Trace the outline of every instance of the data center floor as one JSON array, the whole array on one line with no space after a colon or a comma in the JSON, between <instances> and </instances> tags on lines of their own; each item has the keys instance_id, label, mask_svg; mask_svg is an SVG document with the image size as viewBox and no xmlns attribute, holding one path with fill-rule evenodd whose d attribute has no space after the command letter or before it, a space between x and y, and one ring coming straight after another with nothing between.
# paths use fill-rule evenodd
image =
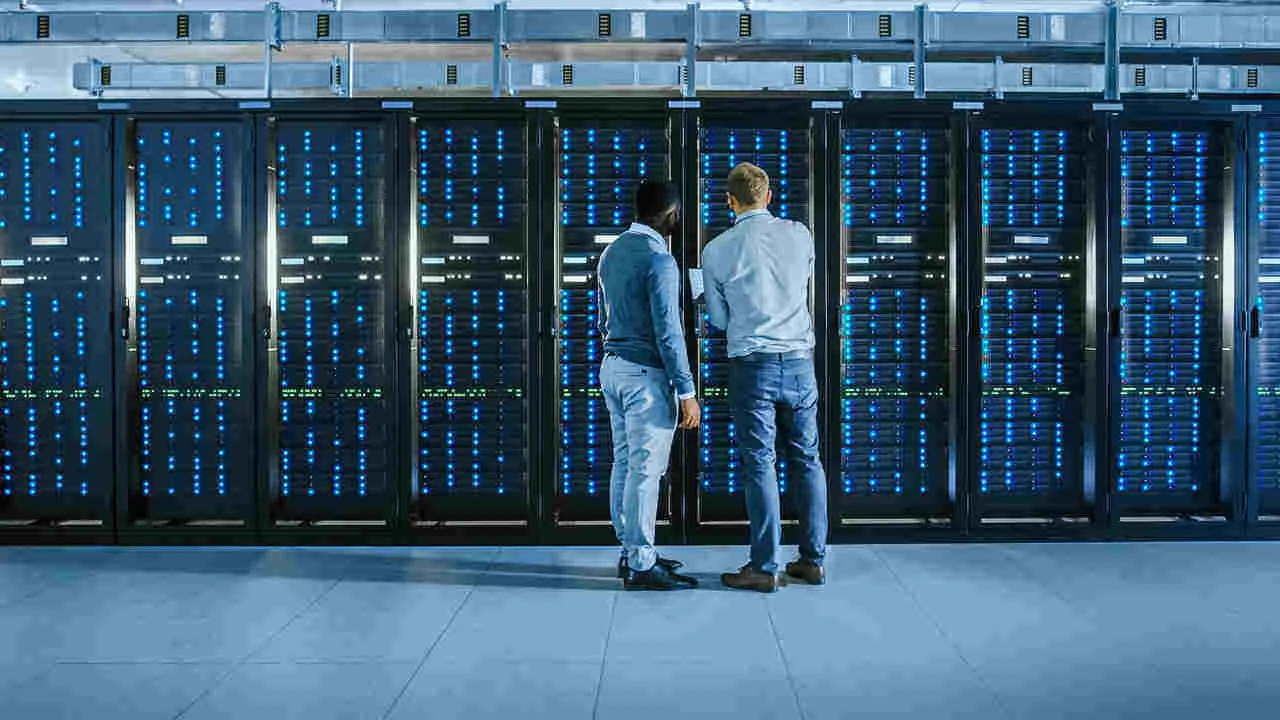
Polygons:
<instances>
[{"instance_id":1,"label":"data center floor","mask_svg":"<svg viewBox=\"0 0 1280 720\"><path fill-rule=\"evenodd\" d=\"M8 720L202 718L650 718L713 717L758 718L932 717L941 718L1264 718L1280 703L1280 544L1179 544L886 546L834 548L827 587L791 586L772 596L726 591L714 579L743 556L739 548L673 548L704 583L699 590L674 594L623 593L612 576L616 550L602 548L425 549L0 549L0 716Z\"/></svg>"}]
</instances>

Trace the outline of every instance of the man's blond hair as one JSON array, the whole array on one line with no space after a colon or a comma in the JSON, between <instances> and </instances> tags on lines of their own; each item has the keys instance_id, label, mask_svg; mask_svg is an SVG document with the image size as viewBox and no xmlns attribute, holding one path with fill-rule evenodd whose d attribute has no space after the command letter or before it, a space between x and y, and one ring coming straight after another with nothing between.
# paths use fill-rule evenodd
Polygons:
<instances>
[{"instance_id":1,"label":"man's blond hair","mask_svg":"<svg viewBox=\"0 0 1280 720\"><path fill-rule=\"evenodd\" d=\"M744 162L734 167L728 176L728 193L741 205L747 207L759 207L765 204L769 186L769 178L766 172L756 165Z\"/></svg>"}]
</instances>

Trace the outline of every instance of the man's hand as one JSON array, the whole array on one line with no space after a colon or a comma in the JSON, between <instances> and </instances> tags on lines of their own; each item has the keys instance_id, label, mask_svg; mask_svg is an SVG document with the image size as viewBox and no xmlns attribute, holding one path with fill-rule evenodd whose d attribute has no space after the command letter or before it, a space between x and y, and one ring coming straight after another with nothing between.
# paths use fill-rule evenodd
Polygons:
<instances>
[{"instance_id":1,"label":"man's hand","mask_svg":"<svg viewBox=\"0 0 1280 720\"><path fill-rule=\"evenodd\" d=\"M679 401L679 408L680 420L678 426L679 429L688 430L694 429L699 426L701 419L701 410L698 402L696 398L689 398Z\"/></svg>"}]
</instances>

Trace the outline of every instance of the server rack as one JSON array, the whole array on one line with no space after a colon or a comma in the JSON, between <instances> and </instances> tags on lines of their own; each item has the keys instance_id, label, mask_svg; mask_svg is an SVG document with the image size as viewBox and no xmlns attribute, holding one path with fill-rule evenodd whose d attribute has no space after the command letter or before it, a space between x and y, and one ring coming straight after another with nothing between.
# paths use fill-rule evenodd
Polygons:
<instances>
[{"instance_id":1,"label":"server rack","mask_svg":"<svg viewBox=\"0 0 1280 720\"><path fill-rule=\"evenodd\" d=\"M1094 114L1074 111L1074 105L1046 112L974 117L972 174L967 185L969 199L979 212L974 241L982 265L976 268L978 356L981 368L973 388L976 432L970 487L972 523L989 527L1024 522L1051 522L1076 529L1087 526L1093 514L1093 477L1087 462L1095 443L1094 414L1087 400L1102 389L1097 376L1087 370L1096 359L1097 325L1088 321L1097 279L1086 260L1095 258L1099 232L1098 171L1105 167L1105 127Z\"/></svg>"},{"instance_id":2,"label":"server rack","mask_svg":"<svg viewBox=\"0 0 1280 720\"><path fill-rule=\"evenodd\" d=\"M1111 142L1118 160L1118 211L1112 218L1110 256L1111 451L1107 458L1111 468L1107 510L1109 524L1124 533L1157 534L1182 525L1194 532L1218 532L1240 519L1239 483L1228 470L1233 459L1225 440L1236 435L1229 410L1233 399L1232 355L1236 339L1234 268L1236 154L1239 122L1209 114L1199 119L1167 119L1128 113L1117 119Z\"/></svg>"},{"instance_id":3,"label":"server rack","mask_svg":"<svg viewBox=\"0 0 1280 720\"><path fill-rule=\"evenodd\" d=\"M156 531L181 525L204 533L252 530L257 504L257 478L253 444L242 439L256 436L255 387L258 342L255 330L255 256L252 126L243 115L223 112L193 120L191 114L143 113L116 119L117 162L128 177L120 200L124 250L125 363L120 404L127 417L121 431L129 460L119 484L119 528L122 533Z\"/></svg>"},{"instance_id":4,"label":"server rack","mask_svg":"<svg viewBox=\"0 0 1280 720\"><path fill-rule=\"evenodd\" d=\"M396 522L399 443L393 402L396 374L395 322L397 317L395 248L399 247L391 178L405 178L394 153L396 129L384 113L361 113L358 108L320 114L303 105L278 105L258 123L267 205L265 232L268 354L267 408L273 420L261 451L267 470L267 529L283 530L327 527L324 532L337 536L337 528L329 523L346 524L368 538L388 538Z\"/></svg>"},{"instance_id":5,"label":"server rack","mask_svg":"<svg viewBox=\"0 0 1280 720\"><path fill-rule=\"evenodd\" d=\"M46 532L62 535L84 529L97 533L111 528L114 493L111 470L114 466L113 368L115 360L116 254L110 203L115 179L110 170L110 128L103 118L75 113L37 116L17 112L0 122L0 400L0 518L41 535Z\"/></svg>"},{"instance_id":6,"label":"server rack","mask_svg":"<svg viewBox=\"0 0 1280 720\"><path fill-rule=\"evenodd\" d=\"M815 158L822 156L823 148L815 148L815 126L825 122L825 111L790 103L774 105L752 101L749 108L740 101L726 100L702 102L696 117L696 189L697 224L689 228L684 256L691 266L701 266L701 249L734 223L726 202L726 175L740 162L752 162L769 173L773 199L769 209L775 216L800 221L813 229L818 211L813 199ZM691 355L703 413L691 467L684 469L697 484L687 499L690 531L746 523L746 514L733 421L728 402L728 367L725 334L709 325L704 303L699 302L689 326L696 340L696 352ZM794 511L787 490L787 469L780 453L777 471L782 498L784 522L793 523ZM824 376L823 358L817 358L819 378Z\"/></svg>"},{"instance_id":7,"label":"server rack","mask_svg":"<svg viewBox=\"0 0 1280 720\"><path fill-rule=\"evenodd\" d=\"M450 534L458 537L466 528L506 537L523 535L531 530L538 453L535 430L537 313L534 257L539 200L530 181L540 147L535 127L518 102L459 105L447 113L413 113L408 120L408 154L411 176L406 283L412 300L404 335L412 339L407 444L411 451L409 517L410 530L454 529Z\"/></svg>"},{"instance_id":8,"label":"server rack","mask_svg":"<svg viewBox=\"0 0 1280 720\"><path fill-rule=\"evenodd\" d=\"M555 466L547 475L548 524L553 531L597 529L604 538L610 518L610 474L613 460L611 420L601 392L598 371L604 356L598 327L599 307L597 264L605 248L632 223L634 194L641 180L676 181L676 154L683 143L673 132L671 116L664 101L642 100L628 103L613 103L605 115L592 103L559 101L548 117L554 162L551 194L548 219L554 250L549 280L553 283L552 339L554 343L554 371L546 378L554 383ZM673 497L681 490L670 480L679 476L679 462L673 462L663 484L658 513L660 541L669 542L680 523Z\"/></svg>"},{"instance_id":9,"label":"server rack","mask_svg":"<svg viewBox=\"0 0 1280 720\"><path fill-rule=\"evenodd\" d=\"M1243 255L1246 267L1246 309L1241 312L1240 324L1248 339L1246 346L1249 382L1244 424L1247 428L1248 450L1248 471L1246 475L1249 503L1247 516L1256 526L1251 530L1274 534L1280 517L1280 455L1276 437L1280 430L1280 377L1271 319L1268 313L1280 305L1280 218L1275 206L1277 181L1280 177L1274 154L1278 138L1274 119L1250 122L1246 136L1250 149L1244 167L1249 186L1243 207L1249 226L1247 250Z\"/></svg>"},{"instance_id":10,"label":"server rack","mask_svg":"<svg viewBox=\"0 0 1280 720\"><path fill-rule=\"evenodd\" d=\"M930 103L926 108L904 103L870 112L852 108L844 116L839 138L839 222L838 245L827 252L833 261L829 280L838 293L826 301L840 311L838 323L827 332L839 338L827 357L837 357L831 402L839 405L828 431L828 443L838 448L838 460L830 466L832 504L841 528L868 530L907 523L939 529L956 527L952 458L955 446L950 419L956 399L955 369L958 363L951 308L958 291L957 250L963 227L952 178L962 175L964 118L951 112L950 104Z\"/></svg>"}]
</instances>

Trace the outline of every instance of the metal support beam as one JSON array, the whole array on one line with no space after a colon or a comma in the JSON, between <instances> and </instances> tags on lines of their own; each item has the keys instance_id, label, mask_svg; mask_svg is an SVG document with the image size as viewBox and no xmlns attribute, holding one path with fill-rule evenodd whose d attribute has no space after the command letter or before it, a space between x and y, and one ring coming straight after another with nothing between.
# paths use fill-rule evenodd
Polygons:
<instances>
[{"instance_id":1,"label":"metal support beam","mask_svg":"<svg viewBox=\"0 0 1280 720\"><path fill-rule=\"evenodd\" d=\"M685 75L681 90L682 96L690 98L696 96L696 77L697 53L699 42L699 33L698 14L699 6L697 2L692 2L687 5L689 24L686 40L685 61Z\"/></svg>"},{"instance_id":2,"label":"metal support beam","mask_svg":"<svg viewBox=\"0 0 1280 720\"><path fill-rule=\"evenodd\" d=\"M496 29L493 42L493 71L492 93L494 97L501 97L510 94L506 58L508 46L507 33L507 7L506 0L499 0L494 6L496 18Z\"/></svg>"},{"instance_id":3,"label":"metal support beam","mask_svg":"<svg viewBox=\"0 0 1280 720\"><path fill-rule=\"evenodd\" d=\"M854 99L861 99L862 95L861 82L861 66L862 62L858 55L855 54L850 56L850 96Z\"/></svg>"},{"instance_id":4,"label":"metal support beam","mask_svg":"<svg viewBox=\"0 0 1280 720\"><path fill-rule=\"evenodd\" d=\"M998 100L1004 100L1005 96L1005 92L1002 82L1002 71L1004 64L1004 60L1003 56L997 55L994 59L993 86L994 90L994 98Z\"/></svg>"},{"instance_id":5,"label":"metal support beam","mask_svg":"<svg viewBox=\"0 0 1280 720\"><path fill-rule=\"evenodd\" d=\"M267 99L271 99L273 92L272 71L273 53L282 48L281 33L281 7L278 1L268 0L264 8L265 26L264 53L264 72L263 87L264 95Z\"/></svg>"},{"instance_id":6,"label":"metal support beam","mask_svg":"<svg viewBox=\"0 0 1280 720\"><path fill-rule=\"evenodd\" d=\"M1109 0L1106 9L1106 28L1104 54L1105 70L1104 95L1106 100L1113 101L1119 100L1120 88L1119 76L1120 72L1120 9L1114 0Z\"/></svg>"},{"instance_id":7,"label":"metal support beam","mask_svg":"<svg viewBox=\"0 0 1280 720\"><path fill-rule=\"evenodd\" d=\"M1191 82L1189 93L1189 99L1193 101L1198 101L1200 93L1199 90L1199 79L1200 59L1197 55L1192 57Z\"/></svg>"},{"instance_id":8,"label":"metal support beam","mask_svg":"<svg viewBox=\"0 0 1280 720\"><path fill-rule=\"evenodd\" d=\"M919 99L925 98L925 45L927 41L927 30L926 26L927 6L922 4L914 7L914 31L913 60L915 71L914 98Z\"/></svg>"}]
</instances>

